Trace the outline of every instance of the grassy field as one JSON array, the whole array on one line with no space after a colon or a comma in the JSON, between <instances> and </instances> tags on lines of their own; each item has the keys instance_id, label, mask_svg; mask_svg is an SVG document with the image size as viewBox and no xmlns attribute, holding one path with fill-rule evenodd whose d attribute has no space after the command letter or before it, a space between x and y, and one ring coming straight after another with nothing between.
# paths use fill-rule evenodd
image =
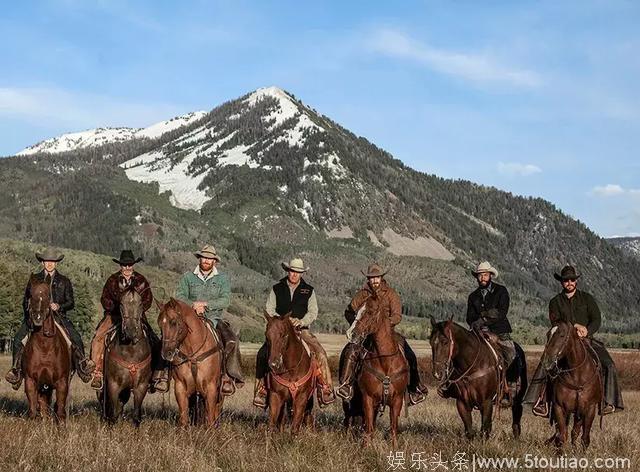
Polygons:
<instances>
[{"instance_id":1,"label":"grassy field","mask_svg":"<svg viewBox=\"0 0 640 472\"><path fill-rule=\"evenodd\" d=\"M392 470L388 461L390 446L385 436L388 420L384 418L370 447L363 448L359 440L343 432L341 407L336 404L318 413L316 431L304 430L297 438L287 434L270 434L265 430L266 414L251 407L252 387L248 385L226 402L221 425L216 429L192 428L187 431L176 428L176 404L172 394L148 396L145 405L145 418L138 431L125 420L111 429L100 423L94 392L74 378L72 388L71 415L65 428L51 423L26 419L26 398L23 391L14 392L4 380L0 384L0 470L49 471L79 471L128 470L209 472L220 471L355 471ZM511 437L510 412L504 411L494 425L494 433L489 440L466 441L452 400L442 400L432 392L423 404L411 408L409 418L402 416L396 470L473 470L472 455L496 458L509 457L520 458L522 464L532 464L536 455L539 466L550 460L560 460L543 441L553 433L546 421L532 416L527 410L523 419L523 436L518 442ZM640 467L640 442L637 415L640 404L640 391L625 390L626 409L605 419L603 432L594 425L591 448L585 453L579 448L567 448L563 455L593 461L597 458L627 458L633 471ZM626 364L621 370L625 385L640 372L640 355L636 351L616 360ZM0 361L0 370L4 373L10 362L5 356ZM629 470L621 463L605 470ZM434 462L434 455L440 454L442 463ZM556 467L549 470L573 470L569 468ZM543 467L534 467L527 470L548 470ZM457 456L462 462L453 462Z\"/></svg>"}]
</instances>

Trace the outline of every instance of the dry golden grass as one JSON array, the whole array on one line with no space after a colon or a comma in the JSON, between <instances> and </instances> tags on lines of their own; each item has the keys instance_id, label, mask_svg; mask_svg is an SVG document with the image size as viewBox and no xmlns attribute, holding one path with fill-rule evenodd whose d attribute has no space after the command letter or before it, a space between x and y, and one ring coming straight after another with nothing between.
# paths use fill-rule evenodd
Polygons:
<instances>
[{"instance_id":1,"label":"dry golden grass","mask_svg":"<svg viewBox=\"0 0 640 472\"><path fill-rule=\"evenodd\" d=\"M191 428L185 431L176 427L176 406L173 395L149 395L145 404L146 416L138 431L125 420L111 429L100 423L94 392L74 378L72 389L71 415L65 428L57 427L51 423L26 419L26 398L23 391L15 392L3 380L0 385L0 466L1 470L50 471L79 471L128 470L208 472L218 471L355 471L390 470L387 461L391 448L385 437L388 421L386 417L380 421L377 434L369 448L363 448L360 442L343 432L341 407L336 404L318 413L316 431L304 430L297 438L287 434L268 434L265 427L267 416L251 406L252 387L248 385L225 403L224 414L219 429ZM425 459L440 451L443 460L452 460L456 452L494 457L512 456L521 457L528 453L551 458L555 452L543 442L552 432L545 420L533 417L527 410L523 419L523 436L518 442L511 437L510 412L503 411L501 418L494 423L494 433L487 442L479 439L469 442L463 438L463 430L452 400L443 400L431 393L425 403L411 408L409 419L402 417L398 449L406 455L405 469L412 470L411 453L422 453ZM640 392L625 391L626 410L606 418L604 432L594 426L591 448L584 454L579 448L566 448L565 455L579 457L625 457L630 459L632 470L640 468L640 441L636 415L640 405ZM2 373L8 366L8 358L2 357L0 363ZM637 373L638 361L637 357L629 361ZM420 470L434 470L425 463Z\"/></svg>"}]
</instances>

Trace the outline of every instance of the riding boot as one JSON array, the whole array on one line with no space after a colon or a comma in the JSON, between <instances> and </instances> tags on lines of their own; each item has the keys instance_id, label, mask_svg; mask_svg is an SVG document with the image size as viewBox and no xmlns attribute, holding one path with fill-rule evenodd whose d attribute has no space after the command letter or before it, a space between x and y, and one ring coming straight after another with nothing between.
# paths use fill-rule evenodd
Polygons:
<instances>
[{"instance_id":1,"label":"riding boot","mask_svg":"<svg viewBox=\"0 0 640 472\"><path fill-rule=\"evenodd\" d=\"M72 355L74 367L78 376L84 383L88 383L92 379L92 375L95 370L96 366L92 360L85 357L81 349L74 345L72 348Z\"/></svg>"},{"instance_id":2,"label":"riding boot","mask_svg":"<svg viewBox=\"0 0 640 472\"><path fill-rule=\"evenodd\" d=\"M353 383L357 366L360 360L362 347L360 344L353 343L349 343L345 348L343 369L340 376L340 384L336 391L337 395L346 401L350 401L353 396Z\"/></svg>"},{"instance_id":3,"label":"riding boot","mask_svg":"<svg viewBox=\"0 0 640 472\"><path fill-rule=\"evenodd\" d=\"M22 357L24 346L20 342L18 346L15 350L13 359L12 368L6 373L5 378L12 386L13 390L19 390L22 380Z\"/></svg>"},{"instance_id":4,"label":"riding boot","mask_svg":"<svg viewBox=\"0 0 640 472\"><path fill-rule=\"evenodd\" d=\"M268 391L265 382L263 378L256 378L254 393L253 405L259 408L263 409L267 409L267 399Z\"/></svg>"},{"instance_id":5,"label":"riding boot","mask_svg":"<svg viewBox=\"0 0 640 472\"><path fill-rule=\"evenodd\" d=\"M238 340L229 323L223 320L219 320L217 324L216 329L221 339L224 346L225 372L223 379L222 391L223 395L231 395L235 393L235 389L244 386L244 379L241 370L241 366L239 346Z\"/></svg>"},{"instance_id":6,"label":"riding boot","mask_svg":"<svg viewBox=\"0 0 640 472\"><path fill-rule=\"evenodd\" d=\"M421 383L418 366L417 358L414 352L411 348L406 339L403 339L402 345L405 357L407 360L409 367L409 383L407 388L409 396L409 405L411 406L419 404L426 399L426 395L428 392L427 386Z\"/></svg>"},{"instance_id":7,"label":"riding boot","mask_svg":"<svg viewBox=\"0 0 640 472\"><path fill-rule=\"evenodd\" d=\"M329 382L325 378L322 372L322 369L318 369L317 382L317 397L321 408L322 408L336 401L336 397L334 391Z\"/></svg>"},{"instance_id":8,"label":"riding boot","mask_svg":"<svg viewBox=\"0 0 640 472\"><path fill-rule=\"evenodd\" d=\"M508 408L512 406L514 401L515 396L517 391L517 383L512 381L507 381L505 387L500 403L500 408Z\"/></svg>"},{"instance_id":9,"label":"riding boot","mask_svg":"<svg viewBox=\"0 0 640 472\"><path fill-rule=\"evenodd\" d=\"M145 317L144 322L144 328L148 338L152 354L151 364L153 371L151 380L148 387L148 393L165 393L169 391L170 382L169 375L169 365L161 356L161 341L151 327Z\"/></svg>"}]
</instances>

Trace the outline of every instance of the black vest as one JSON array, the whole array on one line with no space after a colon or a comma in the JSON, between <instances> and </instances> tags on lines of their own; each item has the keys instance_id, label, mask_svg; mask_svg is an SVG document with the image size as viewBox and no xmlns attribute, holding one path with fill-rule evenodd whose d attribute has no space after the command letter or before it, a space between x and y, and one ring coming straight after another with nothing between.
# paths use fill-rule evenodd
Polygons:
<instances>
[{"instance_id":1,"label":"black vest","mask_svg":"<svg viewBox=\"0 0 640 472\"><path fill-rule=\"evenodd\" d=\"M304 317L308 310L308 302L313 292L313 287L309 285L302 279L294 292L292 298L286 276L273 286L273 290L276 297L276 313L280 315L284 315L290 312L292 317L300 319Z\"/></svg>"}]
</instances>

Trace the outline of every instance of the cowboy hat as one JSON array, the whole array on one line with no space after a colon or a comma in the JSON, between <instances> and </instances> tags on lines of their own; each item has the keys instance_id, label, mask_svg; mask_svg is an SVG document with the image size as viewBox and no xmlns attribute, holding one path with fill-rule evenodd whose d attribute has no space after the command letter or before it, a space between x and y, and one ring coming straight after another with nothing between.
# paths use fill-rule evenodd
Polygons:
<instances>
[{"instance_id":1,"label":"cowboy hat","mask_svg":"<svg viewBox=\"0 0 640 472\"><path fill-rule=\"evenodd\" d=\"M280 264L284 270L288 272L289 271L300 273L305 273L310 269L304 266L303 260L300 258L292 258L288 264L284 262Z\"/></svg>"},{"instance_id":2,"label":"cowboy hat","mask_svg":"<svg viewBox=\"0 0 640 472\"><path fill-rule=\"evenodd\" d=\"M112 261L122 266L128 266L133 265L143 260L142 257L135 258L131 250L122 250L119 259L113 258Z\"/></svg>"},{"instance_id":3,"label":"cowboy hat","mask_svg":"<svg viewBox=\"0 0 640 472\"><path fill-rule=\"evenodd\" d=\"M384 270L383 270L381 266L376 263L371 264L367 268L366 272L362 271L360 272L368 278L375 277L382 277L388 272Z\"/></svg>"},{"instance_id":4,"label":"cowboy hat","mask_svg":"<svg viewBox=\"0 0 640 472\"><path fill-rule=\"evenodd\" d=\"M478 274L483 273L488 273L486 272L493 274L494 278L498 276L498 272L488 261L484 261L479 264L478 265L475 270L470 271L475 278Z\"/></svg>"},{"instance_id":5,"label":"cowboy hat","mask_svg":"<svg viewBox=\"0 0 640 472\"><path fill-rule=\"evenodd\" d=\"M562 281L570 279L578 279L582 274L577 274L576 269L570 265L566 265L561 270L560 274L554 273L554 278L559 281Z\"/></svg>"},{"instance_id":6,"label":"cowboy hat","mask_svg":"<svg viewBox=\"0 0 640 472\"><path fill-rule=\"evenodd\" d=\"M220 262L220 258L217 254L215 247L212 245L205 245L201 250L195 253L194 252L195 257L200 258L214 259L215 260L219 262Z\"/></svg>"},{"instance_id":7,"label":"cowboy hat","mask_svg":"<svg viewBox=\"0 0 640 472\"><path fill-rule=\"evenodd\" d=\"M35 255L36 259L41 262L47 261L58 262L62 261L64 258L64 254L59 254L50 248L46 248L42 253L36 251Z\"/></svg>"}]
</instances>

